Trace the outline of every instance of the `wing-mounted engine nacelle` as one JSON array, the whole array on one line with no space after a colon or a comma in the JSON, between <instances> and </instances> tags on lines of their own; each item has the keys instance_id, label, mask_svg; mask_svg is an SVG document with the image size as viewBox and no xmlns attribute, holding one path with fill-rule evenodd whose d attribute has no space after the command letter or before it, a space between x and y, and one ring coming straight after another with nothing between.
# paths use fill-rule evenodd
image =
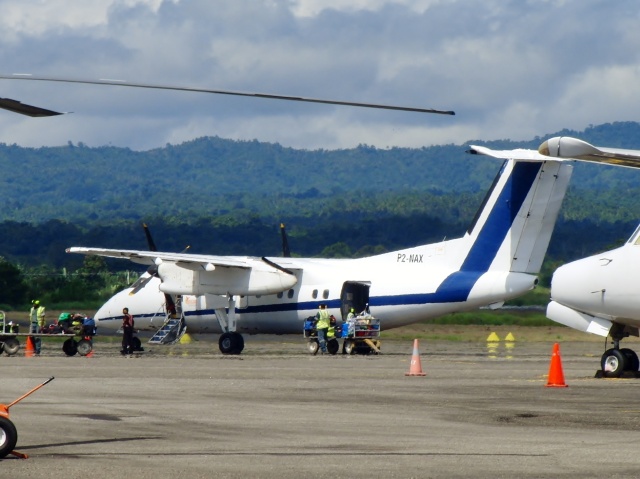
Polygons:
<instances>
[{"instance_id":1,"label":"wing-mounted engine nacelle","mask_svg":"<svg viewBox=\"0 0 640 479\"><path fill-rule=\"evenodd\" d=\"M223 266L205 265L198 263L185 263L163 262L158 265L158 274L162 281L160 290L169 294L192 295L212 294L217 295L262 295L273 294L290 289L298 282L295 275L273 267L267 264L256 261L253 266L244 268Z\"/></svg>"}]
</instances>

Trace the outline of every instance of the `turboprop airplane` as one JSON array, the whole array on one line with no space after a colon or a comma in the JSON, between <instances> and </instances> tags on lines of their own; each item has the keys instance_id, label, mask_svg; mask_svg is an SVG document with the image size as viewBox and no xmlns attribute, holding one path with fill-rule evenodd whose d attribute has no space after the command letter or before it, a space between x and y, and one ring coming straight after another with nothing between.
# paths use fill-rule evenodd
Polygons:
<instances>
[{"instance_id":1,"label":"turboprop airplane","mask_svg":"<svg viewBox=\"0 0 640 479\"><path fill-rule=\"evenodd\" d=\"M639 336L640 320L640 295L637 288L640 283L640 225L626 243L621 247L569 263L557 269L553 275L551 287L551 300L547 307L547 318L578 330L606 337L611 336L613 348L606 348L601 358L602 374L607 377L619 377L626 371L638 372L640 366L638 355L630 348L620 348L620 340L630 336ZM566 137L557 137L544 142L538 150L544 155L556 158L572 158L636 168L640 167L640 151L597 147L577 139Z\"/></svg>"},{"instance_id":2,"label":"turboprop airplane","mask_svg":"<svg viewBox=\"0 0 640 479\"><path fill-rule=\"evenodd\" d=\"M321 304L326 304L330 313L340 320L345 318L352 307L358 311L367 310L380 320L384 330L451 313L476 309L483 306L500 307L504 301L521 295L537 286L537 278L573 168L572 162L553 160L530 150L495 151L482 147L471 147L470 152L506 159L476 216L463 237L360 259L326 259L314 258L223 256L78 247L68 248L68 252L128 259L134 262L157 267L145 286L132 295L131 287L112 297L94 317L101 328L119 329L125 305L135 315L137 328L155 330L163 326L167 317L162 296L167 293L176 299L175 338L184 331L220 333L219 346L222 354L239 354L244 348L243 334L300 334L306 317L314 315Z\"/></svg>"}]
</instances>

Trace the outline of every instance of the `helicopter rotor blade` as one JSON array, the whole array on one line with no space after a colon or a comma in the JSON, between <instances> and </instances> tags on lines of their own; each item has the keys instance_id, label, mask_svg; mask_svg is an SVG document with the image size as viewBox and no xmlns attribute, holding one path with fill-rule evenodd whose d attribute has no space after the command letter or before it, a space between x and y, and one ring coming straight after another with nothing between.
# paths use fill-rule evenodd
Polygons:
<instances>
[{"instance_id":1,"label":"helicopter rotor blade","mask_svg":"<svg viewBox=\"0 0 640 479\"><path fill-rule=\"evenodd\" d=\"M250 97L325 104L392 110L411 112L447 115L455 115L455 111L383 104L334 100L265 93L202 88L140 83L114 79L99 79L95 80L87 79L52 77L27 74L0 74L0 79L41 81L83 84L103 85L120 86L138 88L181 91L226 95Z\"/></svg>"}]
</instances>

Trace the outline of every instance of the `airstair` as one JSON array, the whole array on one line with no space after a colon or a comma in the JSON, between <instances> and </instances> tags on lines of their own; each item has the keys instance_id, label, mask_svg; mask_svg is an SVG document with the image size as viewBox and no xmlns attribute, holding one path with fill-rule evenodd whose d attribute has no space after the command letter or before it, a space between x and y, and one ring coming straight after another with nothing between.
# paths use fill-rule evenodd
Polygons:
<instances>
[{"instance_id":1,"label":"airstair","mask_svg":"<svg viewBox=\"0 0 640 479\"><path fill-rule=\"evenodd\" d=\"M174 318L168 317L163 325L152 337L148 342L151 344L169 345L174 344L179 341L186 332L187 328L183 314L178 318Z\"/></svg>"}]
</instances>

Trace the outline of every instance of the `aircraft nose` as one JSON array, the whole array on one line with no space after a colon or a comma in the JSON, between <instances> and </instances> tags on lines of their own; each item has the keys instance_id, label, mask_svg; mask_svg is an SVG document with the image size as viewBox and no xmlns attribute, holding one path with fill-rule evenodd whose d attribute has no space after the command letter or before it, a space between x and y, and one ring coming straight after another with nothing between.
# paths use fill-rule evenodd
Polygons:
<instances>
[{"instance_id":1,"label":"aircraft nose","mask_svg":"<svg viewBox=\"0 0 640 479\"><path fill-rule=\"evenodd\" d=\"M98 326L98 324L102 327L113 325L117 329L120 325L120 320L122 316L122 308L125 307L126 301L129 297L128 293L129 289L126 289L114 295L105 303L101 306L95 314L94 319Z\"/></svg>"},{"instance_id":2,"label":"aircraft nose","mask_svg":"<svg viewBox=\"0 0 640 479\"><path fill-rule=\"evenodd\" d=\"M137 329L142 329L146 327L146 323L151 318L158 316L164 317L164 296L159 290L160 279L154 277L147 281L142 288L136 288L136 292L132 295L133 289L130 287L117 293L101 306L95 315L96 323L100 323L101 327L106 327L115 330L120 329L123 314L122 311L126 306L135 319Z\"/></svg>"},{"instance_id":3,"label":"aircraft nose","mask_svg":"<svg viewBox=\"0 0 640 479\"><path fill-rule=\"evenodd\" d=\"M553 274L551 286L551 299L566 306L582 311L589 310L597 303L602 301L602 294L606 289L604 285L607 271L603 270L603 266L602 259L592 257L572 262L560 267Z\"/></svg>"}]
</instances>

